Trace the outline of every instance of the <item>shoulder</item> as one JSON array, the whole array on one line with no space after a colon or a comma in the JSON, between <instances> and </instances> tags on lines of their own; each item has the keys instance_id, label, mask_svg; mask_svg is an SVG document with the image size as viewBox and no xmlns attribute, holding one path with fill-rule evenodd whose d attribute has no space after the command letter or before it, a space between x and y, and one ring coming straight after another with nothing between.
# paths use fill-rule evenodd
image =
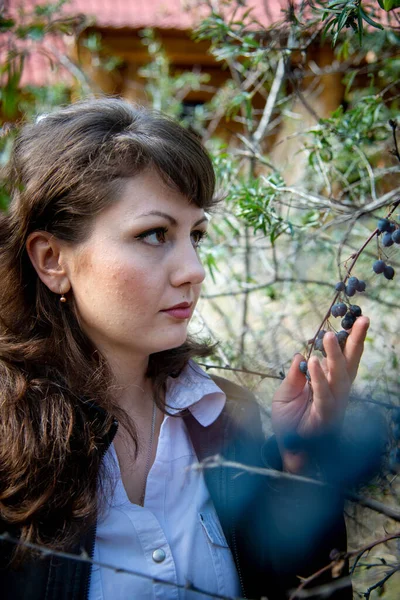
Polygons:
<instances>
[{"instance_id":1,"label":"shoulder","mask_svg":"<svg viewBox=\"0 0 400 600\"><path fill-rule=\"evenodd\" d=\"M215 375L210 375L210 377L214 382L226 395L228 399L239 401L252 404L253 403L258 404L256 397L248 388L239 385L225 378Z\"/></svg>"}]
</instances>

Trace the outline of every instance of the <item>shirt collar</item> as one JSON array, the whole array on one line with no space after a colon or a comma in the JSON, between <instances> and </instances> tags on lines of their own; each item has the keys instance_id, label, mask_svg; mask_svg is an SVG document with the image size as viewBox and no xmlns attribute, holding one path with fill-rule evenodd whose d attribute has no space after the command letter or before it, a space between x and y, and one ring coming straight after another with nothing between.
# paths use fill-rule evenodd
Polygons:
<instances>
[{"instance_id":1,"label":"shirt collar","mask_svg":"<svg viewBox=\"0 0 400 600\"><path fill-rule=\"evenodd\" d=\"M206 372L193 361L191 359L177 378L168 377L166 384L166 394L165 398L167 411L172 414L176 414L187 408L200 424L205 427L208 426L218 418L224 407L226 400L226 395L214 382Z\"/></svg>"}]
</instances>

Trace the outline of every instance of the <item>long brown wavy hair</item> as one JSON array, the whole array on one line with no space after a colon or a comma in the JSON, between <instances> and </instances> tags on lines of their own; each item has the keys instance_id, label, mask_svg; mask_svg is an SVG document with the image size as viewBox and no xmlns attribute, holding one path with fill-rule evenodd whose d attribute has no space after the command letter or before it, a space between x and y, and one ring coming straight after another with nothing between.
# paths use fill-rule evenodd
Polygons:
<instances>
[{"instance_id":1,"label":"long brown wavy hair","mask_svg":"<svg viewBox=\"0 0 400 600\"><path fill-rule=\"evenodd\" d=\"M215 204L215 178L210 158L197 138L174 121L162 115L117 99L96 99L77 103L24 126L16 139L6 175L12 198L8 212L0 217L0 506L1 529L17 528L22 540L38 543L51 548L68 548L76 541L80 532L95 521L98 505L99 473L105 438L115 416L129 429L136 445L138 437L110 393L113 380L108 364L81 329L73 298L61 308L59 298L42 283L31 263L26 250L27 238L32 231L43 230L71 244L85 240L90 233L94 217L119 197L125 178L133 177L148 167L156 169L164 181L200 207L210 211ZM182 346L150 356L147 375L152 379L157 405L164 411L162 392L168 375L177 376L191 357L208 355L212 351L209 344L188 339ZM102 418L93 418L93 405Z\"/></svg>"}]
</instances>

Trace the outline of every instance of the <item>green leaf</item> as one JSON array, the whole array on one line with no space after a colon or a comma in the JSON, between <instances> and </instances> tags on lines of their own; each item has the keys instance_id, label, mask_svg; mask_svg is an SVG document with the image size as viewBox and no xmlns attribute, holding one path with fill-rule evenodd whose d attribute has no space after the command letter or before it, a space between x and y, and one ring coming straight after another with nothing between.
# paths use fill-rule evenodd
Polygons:
<instances>
[{"instance_id":1,"label":"green leaf","mask_svg":"<svg viewBox=\"0 0 400 600\"><path fill-rule=\"evenodd\" d=\"M359 9L360 12L362 17L367 23L376 28L382 30L384 30L384 27L379 23L373 20L360 6Z\"/></svg>"},{"instance_id":2,"label":"green leaf","mask_svg":"<svg viewBox=\"0 0 400 600\"><path fill-rule=\"evenodd\" d=\"M258 41L257 41L252 37L251 37L248 35L247 35L243 37L243 43L246 44L251 47L255 48L259 48L260 45Z\"/></svg>"},{"instance_id":3,"label":"green leaf","mask_svg":"<svg viewBox=\"0 0 400 600\"><path fill-rule=\"evenodd\" d=\"M348 95L353 83L355 78L357 74L357 70L355 68L354 70L350 72L347 76L347 81L345 91L345 96L347 96Z\"/></svg>"},{"instance_id":4,"label":"green leaf","mask_svg":"<svg viewBox=\"0 0 400 600\"><path fill-rule=\"evenodd\" d=\"M201 258L202 256L203 261L207 267L213 283L216 283L215 275L215 271L219 272L218 264L217 263L215 257L213 253L214 249L206 249L202 248L200 252Z\"/></svg>"},{"instance_id":5,"label":"green leaf","mask_svg":"<svg viewBox=\"0 0 400 600\"><path fill-rule=\"evenodd\" d=\"M360 46L362 45L363 37L363 22L361 10L361 8L359 5L357 13L358 24L358 28L359 40Z\"/></svg>"},{"instance_id":6,"label":"green leaf","mask_svg":"<svg viewBox=\"0 0 400 600\"><path fill-rule=\"evenodd\" d=\"M15 22L13 19L5 18L4 17L0 15L0 31L5 31L10 29L15 26Z\"/></svg>"},{"instance_id":7,"label":"green leaf","mask_svg":"<svg viewBox=\"0 0 400 600\"><path fill-rule=\"evenodd\" d=\"M388 12L396 8L400 8L400 0L378 0L378 2L381 8Z\"/></svg>"},{"instance_id":8,"label":"green leaf","mask_svg":"<svg viewBox=\"0 0 400 600\"><path fill-rule=\"evenodd\" d=\"M34 14L37 16L43 16L50 17L59 11L61 7L69 1L67 0L59 0L54 3L47 3L38 5L34 7Z\"/></svg>"},{"instance_id":9,"label":"green leaf","mask_svg":"<svg viewBox=\"0 0 400 600\"><path fill-rule=\"evenodd\" d=\"M40 41L44 38L45 32L45 28L43 24L36 24L38 25L33 25L28 28L27 33L27 37L35 41Z\"/></svg>"}]
</instances>

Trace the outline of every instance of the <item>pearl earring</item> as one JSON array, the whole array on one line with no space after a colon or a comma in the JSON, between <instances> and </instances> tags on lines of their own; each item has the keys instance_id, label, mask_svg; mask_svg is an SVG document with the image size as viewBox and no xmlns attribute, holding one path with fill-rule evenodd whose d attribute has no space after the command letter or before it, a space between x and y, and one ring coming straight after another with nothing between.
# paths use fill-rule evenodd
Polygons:
<instances>
[{"instance_id":1,"label":"pearl earring","mask_svg":"<svg viewBox=\"0 0 400 600\"><path fill-rule=\"evenodd\" d=\"M60 302L64 303L68 301L67 300L64 294L62 294L60 298Z\"/></svg>"}]
</instances>

